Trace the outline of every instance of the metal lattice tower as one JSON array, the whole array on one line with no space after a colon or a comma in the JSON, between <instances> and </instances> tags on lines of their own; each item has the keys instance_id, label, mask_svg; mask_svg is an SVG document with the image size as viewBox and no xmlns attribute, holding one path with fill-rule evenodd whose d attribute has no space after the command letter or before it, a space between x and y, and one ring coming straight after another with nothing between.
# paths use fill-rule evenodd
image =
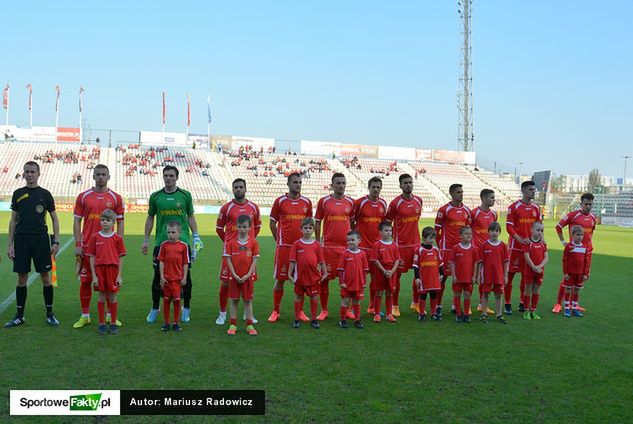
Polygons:
<instances>
[{"instance_id":1,"label":"metal lattice tower","mask_svg":"<svg viewBox=\"0 0 633 424\"><path fill-rule=\"evenodd\" d=\"M472 86L472 61L471 56L472 52L471 43L471 24L472 6L473 0L458 0L459 12L462 31L460 75L459 81L458 102L458 149L464 151L472 151L474 142L473 125L473 109Z\"/></svg>"}]
</instances>

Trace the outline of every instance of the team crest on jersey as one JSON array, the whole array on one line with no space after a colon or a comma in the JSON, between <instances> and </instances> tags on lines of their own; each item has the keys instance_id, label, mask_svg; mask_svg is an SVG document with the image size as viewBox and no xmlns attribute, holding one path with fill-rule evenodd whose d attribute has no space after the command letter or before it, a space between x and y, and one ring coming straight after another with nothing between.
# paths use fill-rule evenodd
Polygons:
<instances>
[{"instance_id":1,"label":"team crest on jersey","mask_svg":"<svg viewBox=\"0 0 633 424\"><path fill-rule=\"evenodd\" d=\"M112 206L112 202L108 200L105 204L107 208L111 208Z\"/></svg>"},{"instance_id":2,"label":"team crest on jersey","mask_svg":"<svg viewBox=\"0 0 633 424\"><path fill-rule=\"evenodd\" d=\"M346 207L345 210L346 213L349 213L350 212L350 208L348 207Z\"/></svg>"},{"instance_id":3,"label":"team crest on jersey","mask_svg":"<svg viewBox=\"0 0 633 424\"><path fill-rule=\"evenodd\" d=\"M379 212L382 214L384 214L385 211L383 207L381 205L379 208Z\"/></svg>"},{"instance_id":4,"label":"team crest on jersey","mask_svg":"<svg viewBox=\"0 0 633 424\"><path fill-rule=\"evenodd\" d=\"M304 214L307 214L308 210L307 206L306 208L305 206L303 209Z\"/></svg>"},{"instance_id":5,"label":"team crest on jersey","mask_svg":"<svg viewBox=\"0 0 633 424\"><path fill-rule=\"evenodd\" d=\"M283 273L287 273L288 270L286 265L283 265L281 269L282 274Z\"/></svg>"},{"instance_id":6,"label":"team crest on jersey","mask_svg":"<svg viewBox=\"0 0 633 424\"><path fill-rule=\"evenodd\" d=\"M536 211L533 211L532 214L535 218L537 215Z\"/></svg>"},{"instance_id":7,"label":"team crest on jersey","mask_svg":"<svg viewBox=\"0 0 633 424\"><path fill-rule=\"evenodd\" d=\"M43 205L39 204L38 204L35 209L36 209L36 212L40 214L44 212L44 208Z\"/></svg>"},{"instance_id":8,"label":"team crest on jersey","mask_svg":"<svg viewBox=\"0 0 633 424\"><path fill-rule=\"evenodd\" d=\"M179 201L177 201L175 205L176 208L180 208L181 206L181 202Z\"/></svg>"},{"instance_id":9,"label":"team crest on jersey","mask_svg":"<svg viewBox=\"0 0 633 424\"><path fill-rule=\"evenodd\" d=\"M415 208L415 212L419 214L421 211L421 209L417 207Z\"/></svg>"}]
</instances>

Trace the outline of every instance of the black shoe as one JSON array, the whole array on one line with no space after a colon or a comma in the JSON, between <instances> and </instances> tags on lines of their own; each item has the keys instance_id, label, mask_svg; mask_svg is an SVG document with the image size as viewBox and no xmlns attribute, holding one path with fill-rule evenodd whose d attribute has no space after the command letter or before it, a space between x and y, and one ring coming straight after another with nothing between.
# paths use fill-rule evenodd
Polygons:
<instances>
[{"instance_id":1,"label":"black shoe","mask_svg":"<svg viewBox=\"0 0 633 424\"><path fill-rule=\"evenodd\" d=\"M454 307L451 307L451 312L450 310L451 314L456 314L456 309L455 311Z\"/></svg>"},{"instance_id":2,"label":"black shoe","mask_svg":"<svg viewBox=\"0 0 633 424\"><path fill-rule=\"evenodd\" d=\"M487 324L488 320L488 316L486 315L481 315L480 320L483 324Z\"/></svg>"},{"instance_id":3,"label":"black shoe","mask_svg":"<svg viewBox=\"0 0 633 424\"><path fill-rule=\"evenodd\" d=\"M319 323L317 320L312 320L311 323L311 327L315 329L319 329L320 328L320 324Z\"/></svg>"},{"instance_id":4,"label":"black shoe","mask_svg":"<svg viewBox=\"0 0 633 424\"><path fill-rule=\"evenodd\" d=\"M116 324L114 323L109 326L109 333L112 334L118 334L119 332L119 330Z\"/></svg>"},{"instance_id":5,"label":"black shoe","mask_svg":"<svg viewBox=\"0 0 633 424\"><path fill-rule=\"evenodd\" d=\"M165 324L161 326L161 331L164 332L168 332L170 329L170 325L167 323L165 323Z\"/></svg>"},{"instance_id":6,"label":"black shoe","mask_svg":"<svg viewBox=\"0 0 633 424\"><path fill-rule=\"evenodd\" d=\"M24 317L17 315L14 318L3 325L5 326L3 327L8 328L15 327L21 325L25 323L25 321Z\"/></svg>"},{"instance_id":7,"label":"black shoe","mask_svg":"<svg viewBox=\"0 0 633 424\"><path fill-rule=\"evenodd\" d=\"M458 324L459 323L463 322L463 316L461 315L457 315L455 320Z\"/></svg>"},{"instance_id":8,"label":"black shoe","mask_svg":"<svg viewBox=\"0 0 633 424\"><path fill-rule=\"evenodd\" d=\"M98 329L98 333L101 335L106 335L108 331L108 328L106 324L105 323L103 324L99 324Z\"/></svg>"},{"instance_id":9,"label":"black shoe","mask_svg":"<svg viewBox=\"0 0 633 424\"><path fill-rule=\"evenodd\" d=\"M438 305L436 308L435 314L440 317L442 316L442 305Z\"/></svg>"},{"instance_id":10,"label":"black shoe","mask_svg":"<svg viewBox=\"0 0 633 424\"><path fill-rule=\"evenodd\" d=\"M464 315L462 319L463 322L466 323L471 323L471 320L470 315Z\"/></svg>"},{"instance_id":11,"label":"black shoe","mask_svg":"<svg viewBox=\"0 0 633 424\"><path fill-rule=\"evenodd\" d=\"M418 317L418 321L423 322L421 321L425 321L426 317L426 315L424 314L420 314Z\"/></svg>"},{"instance_id":12,"label":"black shoe","mask_svg":"<svg viewBox=\"0 0 633 424\"><path fill-rule=\"evenodd\" d=\"M435 314L434 313L431 317L432 320L436 321L440 321L442 319L441 316L442 315Z\"/></svg>"},{"instance_id":13,"label":"black shoe","mask_svg":"<svg viewBox=\"0 0 633 424\"><path fill-rule=\"evenodd\" d=\"M523 303L519 303L518 307L518 311L522 313L525 312L525 308Z\"/></svg>"},{"instance_id":14,"label":"black shoe","mask_svg":"<svg viewBox=\"0 0 633 424\"><path fill-rule=\"evenodd\" d=\"M300 320L294 320L293 323L293 328L297 329L300 328L301 322Z\"/></svg>"},{"instance_id":15,"label":"black shoe","mask_svg":"<svg viewBox=\"0 0 633 424\"><path fill-rule=\"evenodd\" d=\"M504 324L507 324L507 320L501 315L500 315L496 317L497 322Z\"/></svg>"},{"instance_id":16,"label":"black shoe","mask_svg":"<svg viewBox=\"0 0 633 424\"><path fill-rule=\"evenodd\" d=\"M340 328L344 328L345 329L349 328L349 326L347 320L341 320L338 325Z\"/></svg>"},{"instance_id":17,"label":"black shoe","mask_svg":"<svg viewBox=\"0 0 633 424\"><path fill-rule=\"evenodd\" d=\"M181 332L182 330L181 326L177 323L173 323L175 324L172 324L172 330L175 332Z\"/></svg>"},{"instance_id":18,"label":"black shoe","mask_svg":"<svg viewBox=\"0 0 633 424\"><path fill-rule=\"evenodd\" d=\"M51 313L50 315L47 315L46 321L48 325L55 327L59 325L59 322L54 315L54 314Z\"/></svg>"},{"instance_id":19,"label":"black shoe","mask_svg":"<svg viewBox=\"0 0 633 424\"><path fill-rule=\"evenodd\" d=\"M512 315L512 309L511 304L505 304L505 308L504 313L507 315Z\"/></svg>"},{"instance_id":20,"label":"black shoe","mask_svg":"<svg viewBox=\"0 0 633 424\"><path fill-rule=\"evenodd\" d=\"M358 329L364 329L364 326L362 322L363 321L357 320L355 322L355 327Z\"/></svg>"}]
</instances>

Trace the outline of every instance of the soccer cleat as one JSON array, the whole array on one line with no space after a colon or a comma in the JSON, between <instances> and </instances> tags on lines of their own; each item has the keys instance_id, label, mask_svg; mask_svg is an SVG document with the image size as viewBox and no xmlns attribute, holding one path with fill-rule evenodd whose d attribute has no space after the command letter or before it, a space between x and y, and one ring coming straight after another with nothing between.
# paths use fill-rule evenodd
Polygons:
<instances>
[{"instance_id":1,"label":"soccer cleat","mask_svg":"<svg viewBox=\"0 0 633 424\"><path fill-rule=\"evenodd\" d=\"M375 315L375 309L372 307L368 307L367 310L367 314L370 315Z\"/></svg>"},{"instance_id":2,"label":"soccer cleat","mask_svg":"<svg viewBox=\"0 0 633 424\"><path fill-rule=\"evenodd\" d=\"M301 322L302 321L294 319L296 320L293 321L293 328L297 329L300 328L301 324Z\"/></svg>"},{"instance_id":3,"label":"soccer cleat","mask_svg":"<svg viewBox=\"0 0 633 424\"><path fill-rule=\"evenodd\" d=\"M564 315L565 317L569 317L573 316L571 314L571 309L567 308L565 309L564 310Z\"/></svg>"},{"instance_id":4,"label":"soccer cleat","mask_svg":"<svg viewBox=\"0 0 633 424\"><path fill-rule=\"evenodd\" d=\"M394 305L392 308L392 315L396 317L398 317L402 314L400 314L399 305Z\"/></svg>"},{"instance_id":5,"label":"soccer cleat","mask_svg":"<svg viewBox=\"0 0 633 424\"><path fill-rule=\"evenodd\" d=\"M182 330L181 326L177 323L174 323L172 326L172 330L175 332L181 332Z\"/></svg>"},{"instance_id":6,"label":"soccer cleat","mask_svg":"<svg viewBox=\"0 0 633 424\"><path fill-rule=\"evenodd\" d=\"M507 324L507 320L501 315L500 315L496 317L497 322L504 324Z\"/></svg>"},{"instance_id":7,"label":"soccer cleat","mask_svg":"<svg viewBox=\"0 0 633 424\"><path fill-rule=\"evenodd\" d=\"M573 309L572 314L573 316L578 317L583 317L583 313L578 309Z\"/></svg>"},{"instance_id":8,"label":"soccer cleat","mask_svg":"<svg viewBox=\"0 0 633 424\"><path fill-rule=\"evenodd\" d=\"M278 321L280 317L280 313L277 311L273 311L269 317L267 321L271 323L277 322Z\"/></svg>"},{"instance_id":9,"label":"soccer cleat","mask_svg":"<svg viewBox=\"0 0 633 424\"><path fill-rule=\"evenodd\" d=\"M471 323L471 320L470 315L464 315L462 321L465 323Z\"/></svg>"},{"instance_id":10,"label":"soccer cleat","mask_svg":"<svg viewBox=\"0 0 633 424\"><path fill-rule=\"evenodd\" d=\"M164 332L168 332L170 329L170 325L167 323L166 323L161 326L161 331Z\"/></svg>"},{"instance_id":11,"label":"soccer cleat","mask_svg":"<svg viewBox=\"0 0 633 424\"><path fill-rule=\"evenodd\" d=\"M228 331L227 329L227 335L235 335L237 331L237 326L232 324L229 327Z\"/></svg>"},{"instance_id":12,"label":"soccer cleat","mask_svg":"<svg viewBox=\"0 0 633 424\"><path fill-rule=\"evenodd\" d=\"M317 321L318 320L322 321L328 318L328 311L326 310L322 310L317 317Z\"/></svg>"},{"instance_id":13,"label":"soccer cleat","mask_svg":"<svg viewBox=\"0 0 633 424\"><path fill-rule=\"evenodd\" d=\"M380 314L376 314L375 316L374 314L373 322L375 323L379 323L381 322L381 318Z\"/></svg>"},{"instance_id":14,"label":"soccer cleat","mask_svg":"<svg viewBox=\"0 0 633 424\"><path fill-rule=\"evenodd\" d=\"M463 321L463 319L462 315L456 315L455 321L458 323L464 322Z\"/></svg>"},{"instance_id":15,"label":"soccer cleat","mask_svg":"<svg viewBox=\"0 0 633 424\"><path fill-rule=\"evenodd\" d=\"M221 310L215 322L216 324L221 326L225 324L226 320L226 311L222 312Z\"/></svg>"},{"instance_id":16,"label":"soccer cleat","mask_svg":"<svg viewBox=\"0 0 633 424\"><path fill-rule=\"evenodd\" d=\"M13 319L4 324L4 327L7 328L15 327L21 325L25 323L25 321L24 317L21 317L16 315Z\"/></svg>"},{"instance_id":17,"label":"soccer cleat","mask_svg":"<svg viewBox=\"0 0 633 424\"><path fill-rule=\"evenodd\" d=\"M302 311L300 311L299 318L302 322L310 322L310 318Z\"/></svg>"},{"instance_id":18,"label":"soccer cleat","mask_svg":"<svg viewBox=\"0 0 633 424\"><path fill-rule=\"evenodd\" d=\"M483 324L487 324L488 320L488 316L486 315L482 315L480 316L480 320Z\"/></svg>"},{"instance_id":19,"label":"soccer cleat","mask_svg":"<svg viewBox=\"0 0 633 424\"><path fill-rule=\"evenodd\" d=\"M482 312L483 310L483 308L481 304L478 304L477 309L478 312Z\"/></svg>"},{"instance_id":20,"label":"soccer cleat","mask_svg":"<svg viewBox=\"0 0 633 424\"><path fill-rule=\"evenodd\" d=\"M91 321L90 317L88 317L80 316L80 317L77 322L73 324L73 328L78 329L90 324L92 322Z\"/></svg>"},{"instance_id":21,"label":"soccer cleat","mask_svg":"<svg viewBox=\"0 0 633 424\"><path fill-rule=\"evenodd\" d=\"M582 312L585 312L585 308L581 307L583 306L578 305L577 304L576 309Z\"/></svg>"},{"instance_id":22,"label":"soccer cleat","mask_svg":"<svg viewBox=\"0 0 633 424\"><path fill-rule=\"evenodd\" d=\"M466 315L468 316L472 315L472 311L470 307L469 307L468 311Z\"/></svg>"},{"instance_id":23,"label":"soccer cleat","mask_svg":"<svg viewBox=\"0 0 633 424\"><path fill-rule=\"evenodd\" d=\"M511 304L505 304L504 314L505 313L507 315L512 315L512 309Z\"/></svg>"},{"instance_id":24,"label":"soccer cleat","mask_svg":"<svg viewBox=\"0 0 633 424\"><path fill-rule=\"evenodd\" d=\"M346 316L347 319L352 320L352 321L356 319L355 315L354 314L351 310L348 310Z\"/></svg>"},{"instance_id":25,"label":"soccer cleat","mask_svg":"<svg viewBox=\"0 0 633 424\"><path fill-rule=\"evenodd\" d=\"M426 320L426 314L419 314L418 317L418 321L422 322Z\"/></svg>"},{"instance_id":26,"label":"soccer cleat","mask_svg":"<svg viewBox=\"0 0 633 424\"><path fill-rule=\"evenodd\" d=\"M560 313L562 310L562 305L558 303L557 304L556 303L552 309L552 312L556 314Z\"/></svg>"},{"instance_id":27,"label":"soccer cleat","mask_svg":"<svg viewBox=\"0 0 633 424\"><path fill-rule=\"evenodd\" d=\"M441 315L435 314L434 313L431 317L432 320L435 321L440 321L441 319Z\"/></svg>"},{"instance_id":28,"label":"soccer cleat","mask_svg":"<svg viewBox=\"0 0 633 424\"><path fill-rule=\"evenodd\" d=\"M246 332L251 336L255 336L259 333L257 331L252 324L246 327Z\"/></svg>"},{"instance_id":29,"label":"soccer cleat","mask_svg":"<svg viewBox=\"0 0 633 424\"><path fill-rule=\"evenodd\" d=\"M312 320L311 323L311 327L315 329L319 329L320 327L320 325L317 320Z\"/></svg>"},{"instance_id":30,"label":"soccer cleat","mask_svg":"<svg viewBox=\"0 0 633 424\"><path fill-rule=\"evenodd\" d=\"M108 330L108 328L106 324L104 323L100 324L99 324L98 328L98 332L100 335L104 335L107 334Z\"/></svg>"},{"instance_id":31,"label":"soccer cleat","mask_svg":"<svg viewBox=\"0 0 633 424\"><path fill-rule=\"evenodd\" d=\"M397 322L397 320L394 316L390 314L391 315L387 315L386 318L387 321L393 323Z\"/></svg>"},{"instance_id":32,"label":"soccer cleat","mask_svg":"<svg viewBox=\"0 0 633 424\"><path fill-rule=\"evenodd\" d=\"M151 309L146 319L147 323L153 324L154 322L155 324L159 311L159 309Z\"/></svg>"},{"instance_id":33,"label":"soccer cleat","mask_svg":"<svg viewBox=\"0 0 633 424\"><path fill-rule=\"evenodd\" d=\"M109 313L106 314L105 322L106 324L110 324L111 318L111 314ZM122 324L117 318L116 323L116 325L119 327L123 326L122 325Z\"/></svg>"},{"instance_id":34,"label":"soccer cleat","mask_svg":"<svg viewBox=\"0 0 633 424\"><path fill-rule=\"evenodd\" d=\"M521 312L525 312L525 308L523 303L521 301L518 306L518 311Z\"/></svg>"},{"instance_id":35,"label":"soccer cleat","mask_svg":"<svg viewBox=\"0 0 633 424\"><path fill-rule=\"evenodd\" d=\"M454 306L451 306L451 308L450 313L452 314L456 314L456 310Z\"/></svg>"},{"instance_id":36,"label":"soccer cleat","mask_svg":"<svg viewBox=\"0 0 633 424\"><path fill-rule=\"evenodd\" d=\"M527 320L531 320L532 318L531 314L529 313L531 312L525 311L523 314L523 319Z\"/></svg>"},{"instance_id":37,"label":"soccer cleat","mask_svg":"<svg viewBox=\"0 0 633 424\"><path fill-rule=\"evenodd\" d=\"M413 301L410 305L410 309L418 314L420 313L419 304L417 303L413 303Z\"/></svg>"},{"instance_id":38,"label":"soccer cleat","mask_svg":"<svg viewBox=\"0 0 633 424\"><path fill-rule=\"evenodd\" d=\"M190 322L190 308L184 307L182 309L182 315L181 320L183 323L187 323Z\"/></svg>"},{"instance_id":39,"label":"soccer cleat","mask_svg":"<svg viewBox=\"0 0 633 424\"><path fill-rule=\"evenodd\" d=\"M436 308L435 314L441 317L442 316L442 312L443 310L442 305L438 305Z\"/></svg>"},{"instance_id":40,"label":"soccer cleat","mask_svg":"<svg viewBox=\"0 0 633 424\"><path fill-rule=\"evenodd\" d=\"M254 314L252 318L252 323L257 325L258 321L254 316ZM247 319L247 317L245 313L243 315L243 320L246 321Z\"/></svg>"},{"instance_id":41,"label":"soccer cleat","mask_svg":"<svg viewBox=\"0 0 633 424\"><path fill-rule=\"evenodd\" d=\"M345 329L349 328L349 326L347 320L341 320L338 325L341 328Z\"/></svg>"},{"instance_id":42,"label":"soccer cleat","mask_svg":"<svg viewBox=\"0 0 633 424\"><path fill-rule=\"evenodd\" d=\"M486 313L489 315L494 315L495 313L495 311L488 307Z\"/></svg>"},{"instance_id":43,"label":"soccer cleat","mask_svg":"<svg viewBox=\"0 0 633 424\"><path fill-rule=\"evenodd\" d=\"M109 327L109 333L112 334L118 334L119 332L118 326L115 324L110 324Z\"/></svg>"},{"instance_id":44,"label":"soccer cleat","mask_svg":"<svg viewBox=\"0 0 633 424\"><path fill-rule=\"evenodd\" d=\"M542 318L534 311L533 311L530 313L531 319L535 320L539 320Z\"/></svg>"},{"instance_id":45,"label":"soccer cleat","mask_svg":"<svg viewBox=\"0 0 633 424\"><path fill-rule=\"evenodd\" d=\"M364 329L364 325L363 325L362 321L358 320L356 320L354 326L358 329Z\"/></svg>"},{"instance_id":46,"label":"soccer cleat","mask_svg":"<svg viewBox=\"0 0 633 424\"><path fill-rule=\"evenodd\" d=\"M46 321L48 325L55 327L59 325L59 322L53 314L51 314L47 316Z\"/></svg>"}]
</instances>

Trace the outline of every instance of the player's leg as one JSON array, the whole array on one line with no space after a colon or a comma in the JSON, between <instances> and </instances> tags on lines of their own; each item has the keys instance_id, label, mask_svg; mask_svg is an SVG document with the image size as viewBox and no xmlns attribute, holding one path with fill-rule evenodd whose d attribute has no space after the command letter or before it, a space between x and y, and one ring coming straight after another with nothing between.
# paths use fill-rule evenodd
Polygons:
<instances>
[{"instance_id":1,"label":"player's leg","mask_svg":"<svg viewBox=\"0 0 633 424\"><path fill-rule=\"evenodd\" d=\"M53 313L53 307L54 293L50 273L52 266L52 261L50 249L50 239L48 235L43 234L41 235L29 237L29 253L33 260L35 271L39 273L43 286L43 295L46 311L46 320L49 325L54 326L60 325Z\"/></svg>"},{"instance_id":2,"label":"player's leg","mask_svg":"<svg viewBox=\"0 0 633 424\"><path fill-rule=\"evenodd\" d=\"M363 297L362 292L359 292L356 297L352 300L352 305L354 312L354 316L355 326L358 330L364 328L363 324L361 320L361 305L360 303Z\"/></svg>"},{"instance_id":3,"label":"player's leg","mask_svg":"<svg viewBox=\"0 0 633 424\"><path fill-rule=\"evenodd\" d=\"M471 306L471 296L473 289L473 288L472 284L468 284L463 292L464 302L463 317L463 321L467 323L470 323L471 321L470 317L471 313L470 304Z\"/></svg>"},{"instance_id":4,"label":"player's leg","mask_svg":"<svg viewBox=\"0 0 633 424\"><path fill-rule=\"evenodd\" d=\"M254 336L258 334L253 325L253 309L252 298L247 300L245 297L243 301L244 303L244 309L246 316L246 331L249 335Z\"/></svg>"},{"instance_id":5,"label":"player's leg","mask_svg":"<svg viewBox=\"0 0 633 424\"><path fill-rule=\"evenodd\" d=\"M157 258L159 251L159 246L156 246L153 251L153 271L154 271L151 289L152 295L152 306L146 320L149 323L155 323L159 312L161 295L162 295L162 289L160 285L160 279L159 262Z\"/></svg>"},{"instance_id":6,"label":"player's leg","mask_svg":"<svg viewBox=\"0 0 633 424\"><path fill-rule=\"evenodd\" d=\"M382 299L385 292L386 291L373 289L373 293L374 291L374 295L373 306L370 302L371 307L372 306L374 318L374 322L380 323L381 319L381 315L380 315L382 304ZM372 279L372 283L374 283L373 281Z\"/></svg>"},{"instance_id":7,"label":"player's leg","mask_svg":"<svg viewBox=\"0 0 633 424\"><path fill-rule=\"evenodd\" d=\"M533 286L532 281L533 280L523 281L527 279L522 277L522 281L524 289L522 296L522 302L524 309L523 318L529 320L533 318L530 313L531 303L531 298Z\"/></svg>"},{"instance_id":8,"label":"player's leg","mask_svg":"<svg viewBox=\"0 0 633 424\"><path fill-rule=\"evenodd\" d=\"M192 295L192 287L191 270L192 264L189 264L189 267L186 278L186 284L182 288L182 301L183 305L182 310L182 315L181 319L184 324L190 321L190 303Z\"/></svg>"},{"instance_id":9,"label":"player's leg","mask_svg":"<svg viewBox=\"0 0 633 424\"><path fill-rule=\"evenodd\" d=\"M453 305L455 306L456 322L463 322L463 312L461 304L462 292L461 285L458 283L453 283Z\"/></svg>"},{"instance_id":10,"label":"player's leg","mask_svg":"<svg viewBox=\"0 0 633 424\"><path fill-rule=\"evenodd\" d=\"M267 321L270 322L276 322L280 317L280 307L284 292L284 282L288 279L288 275L290 252L290 248L283 246L277 246L275 252L273 276L275 281L273 289L273 310Z\"/></svg>"},{"instance_id":11,"label":"player's leg","mask_svg":"<svg viewBox=\"0 0 633 424\"><path fill-rule=\"evenodd\" d=\"M507 323L503 315L502 303L504 302L503 294L503 290L501 289L499 290L494 292L495 298L496 311L497 321L501 323L505 324Z\"/></svg>"},{"instance_id":12,"label":"player's leg","mask_svg":"<svg viewBox=\"0 0 633 424\"><path fill-rule=\"evenodd\" d=\"M557 300L555 304L552 309L553 314L554 313L560 313L562 309L563 300L565 295L565 279L563 278L560 283L558 292L557 296Z\"/></svg>"},{"instance_id":13,"label":"player's leg","mask_svg":"<svg viewBox=\"0 0 633 424\"><path fill-rule=\"evenodd\" d=\"M426 316L426 303L428 294L429 293L425 291L421 291L418 295L418 308L419 312L418 316L418 320L422 321L425 320Z\"/></svg>"},{"instance_id":14,"label":"player's leg","mask_svg":"<svg viewBox=\"0 0 633 424\"><path fill-rule=\"evenodd\" d=\"M304 296L304 288L298 284L295 284L294 289L294 317L293 328L300 328L301 319L301 315Z\"/></svg>"},{"instance_id":15,"label":"player's leg","mask_svg":"<svg viewBox=\"0 0 633 424\"><path fill-rule=\"evenodd\" d=\"M344 328L348 328L347 319L347 313L349 308L350 302L350 298L349 298L345 289L341 289L341 299L340 314L340 318L339 327Z\"/></svg>"},{"instance_id":16,"label":"player's leg","mask_svg":"<svg viewBox=\"0 0 633 424\"><path fill-rule=\"evenodd\" d=\"M448 275L444 274L440 282L440 290L438 291L437 302L437 308L435 312L438 316L442 316L442 302L444 293L446 286L446 282L448 279ZM444 272L446 272L446 266Z\"/></svg>"},{"instance_id":17,"label":"player's leg","mask_svg":"<svg viewBox=\"0 0 633 424\"><path fill-rule=\"evenodd\" d=\"M24 315L26 299L27 299L27 287L28 273L17 273L17 279L15 292L16 300L16 314L13 319L4 324L4 328L16 327L14 326L22 325L25 321Z\"/></svg>"},{"instance_id":18,"label":"player's leg","mask_svg":"<svg viewBox=\"0 0 633 424\"><path fill-rule=\"evenodd\" d=\"M393 305L392 307L391 314L396 317L400 317L399 303L399 299L401 284L401 278L403 273L400 268L396 273L394 289L392 293L392 301Z\"/></svg>"},{"instance_id":19,"label":"player's leg","mask_svg":"<svg viewBox=\"0 0 633 424\"><path fill-rule=\"evenodd\" d=\"M163 308L164 324L161 328L161 331L167 331L170 329L171 319L170 306L172 302L171 295L169 291L168 284L170 283L166 283L163 287ZM175 309L174 312L175 315Z\"/></svg>"},{"instance_id":20,"label":"player's leg","mask_svg":"<svg viewBox=\"0 0 633 424\"><path fill-rule=\"evenodd\" d=\"M483 317L487 317L488 315L489 293L490 292L484 292L483 284L479 284L480 302L480 304L481 308L477 308L481 311L481 316Z\"/></svg>"},{"instance_id":21,"label":"player's leg","mask_svg":"<svg viewBox=\"0 0 633 424\"><path fill-rule=\"evenodd\" d=\"M73 328L81 328L90 323L90 307L92 296L92 275L90 271L89 258L87 255L82 256L77 256L77 261L79 265L79 278L80 282L79 293L81 309L81 315L77 322L74 323Z\"/></svg>"},{"instance_id":22,"label":"player's leg","mask_svg":"<svg viewBox=\"0 0 633 424\"><path fill-rule=\"evenodd\" d=\"M430 309L431 315L433 320L439 320L439 316L437 314L437 310L438 302L437 300L438 292L437 290L433 290L429 292L430 302Z\"/></svg>"},{"instance_id":23,"label":"player's leg","mask_svg":"<svg viewBox=\"0 0 633 424\"><path fill-rule=\"evenodd\" d=\"M534 319L539 320L540 318L539 314L537 313L537 309L540 297L540 290L541 284L537 281L532 284L530 300L530 308L531 318Z\"/></svg>"},{"instance_id":24,"label":"player's leg","mask_svg":"<svg viewBox=\"0 0 633 424\"><path fill-rule=\"evenodd\" d=\"M98 315L99 321L98 330L99 334L104 335L107 333L107 327L105 321L105 316L106 294L104 291L99 288L95 287L95 289L98 293Z\"/></svg>"},{"instance_id":25,"label":"player's leg","mask_svg":"<svg viewBox=\"0 0 633 424\"><path fill-rule=\"evenodd\" d=\"M220 280L219 289L219 308L220 310L216 322L217 325L224 325L226 321L227 309L228 302L229 296L229 287L230 271L229 271L226 257L222 256L221 268L219 280Z\"/></svg>"},{"instance_id":26,"label":"player's leg","mask_svg":"<svg viewBox=\"0 0 633 424\"><path fill-rule=\"evenodd\" d=\"M111 323L108 331L112 334L118 334L118 327L116 324L118 313L118 293L115 291L108 291L107 296L107 306L111 316ZM115 275L113 279L116 279Z\"/></svg>"},{"instance_id":27,"label":"player's leg","mask_svg":"<svg viewBox=\"0 0 633 424\"><path fill-rule=\"evenodd\" d=\"M237 328L237 313L239 298L233 298L233 290L230 291L229 298L230 305L229 308L229 320L230 324L226 334L231 335L236 334ZM233 288L234 281L232 279L230 289L234 289Z\"/></svg>"},{"instance_id":28,"label":"player's leg","mask_svg":"<svg viewBox=\"0 0 633 424\"><path fill-rule=\"evenodd\" d=\"M582 279L582 275L575 275L572 291L572 314L577 317L582 317L583 315L582 311L579 308L579 294L584 285L584 283Z\"/></svg>"},{"instance_id":29,"label":"player's leg","mask_svg":"<svg viewBox=\"0 0 633 424\"><path fill-rule=\"evenodd\" d=\"M318 284L315 284L311 289L309 293L310 311L311 327L319 330L320 326L317 320L318 305L319 301L318 296Z\"/></svg>"}]
</instances>

